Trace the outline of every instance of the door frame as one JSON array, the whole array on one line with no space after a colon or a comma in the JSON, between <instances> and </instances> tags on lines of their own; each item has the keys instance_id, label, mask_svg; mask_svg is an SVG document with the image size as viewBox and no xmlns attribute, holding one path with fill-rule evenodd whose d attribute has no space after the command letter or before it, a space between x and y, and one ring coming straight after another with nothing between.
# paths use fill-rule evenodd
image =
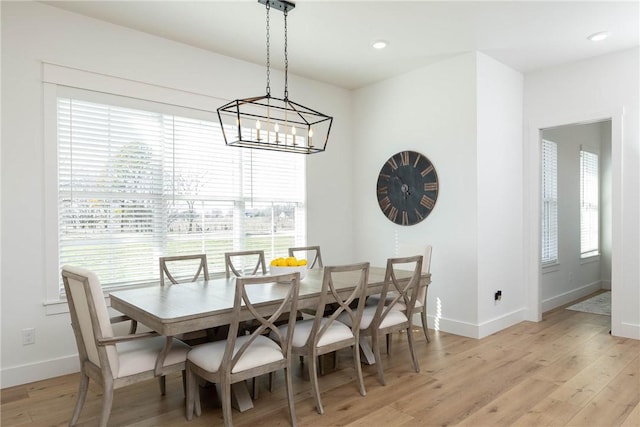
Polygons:
<instances>
[{"instance_id":1,"label":"door frame","mask_svg":"<svg viewBox=\"0 0 640 427\"><path fill-rule=\"evenodd\" d=\"M611 174L612 196L611 275L612 309L611 322L612 334L615 335L621 326L621 321L618 308L622 304L620 292L615 292L616 284L621 284L623 251L622 240L623 225L622 210L622 152L624 111L620 108L601 111L576 113L558 117L545 117L530 121L525 128L524 167L525 178L524 207L525 276L527 297L527 305L525 315L526 320L538 322L542 320L541 281L540 252L540 225L541 201L540 192L541 162L540 143L543 130L554 127L589 123L611 120Z\"/></svg>"}]
</instances>

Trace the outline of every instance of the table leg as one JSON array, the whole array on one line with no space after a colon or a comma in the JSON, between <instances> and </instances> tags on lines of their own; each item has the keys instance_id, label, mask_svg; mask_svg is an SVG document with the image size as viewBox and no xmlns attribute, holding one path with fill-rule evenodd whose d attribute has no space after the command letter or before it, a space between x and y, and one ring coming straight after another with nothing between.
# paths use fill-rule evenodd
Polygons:
<instances>
[{"instance_id":1,"label":"table leg","mask_svg":"<svg viewBox=\"0 0 640 427\"><path fill-rule=\"evenodd\" d=\"M362 359L361 357L362 362L366 364L371 365L375 364L375 357L370 343L365 336L360 335L359 339L360 347L362 354Z\"/></svg>"},{"instance_id":2,"label":"table leg","mask_svg":"<svg viewBox=\"0 0 640 427\"><path fill-rule=\"evenodd\" d=\"M240 412L244 412L248 410L253 408L254 406L245 381L242 382L231 384L232 407ZM221 396L221 392L219 384L215 384L218 396Z\"/></svg>"},{"instance_id":3,"label":"table leg","mask_svg":"<svg viewBox=\"0 0 640 427\"><path fill-rule=\"evenodd\" d=\"M155 376L159 376L163 375L163 367L165 359L170 350L172 346L173 338L169 336L166 336L164 345L162 350L159 354L156 361L155 368Z\"/></svg>"}]
</instances>

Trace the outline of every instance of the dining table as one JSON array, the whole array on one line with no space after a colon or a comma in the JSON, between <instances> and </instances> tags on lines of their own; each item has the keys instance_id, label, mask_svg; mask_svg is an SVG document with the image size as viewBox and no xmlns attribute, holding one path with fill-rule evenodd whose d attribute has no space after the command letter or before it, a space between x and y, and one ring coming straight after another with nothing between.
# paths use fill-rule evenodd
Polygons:
<instances>
[{"instance_id":1,"label":"dining table","mask_svg":"<svg viewBox=\"0 0 640 427\"><path fill-rule=\"evenodd\" d=\"M164 358L170 349L173 336L230 324L233 319L233 310L235 291L235 277L222 277L206 280L162 286L150 286L111 291L110 296L111 307L161 335L166 336L166 343L156 362L156 375L161 375ZM247 288L248 295L252 301L257 302L255 306L262 315L274 314L289 285L275 282L267 286ZM316 308L319 301L324 272L322 267L308 270L305 276L300 282L298 301L298 309ZM386 268L381 267L370 267L366 294L371 295L381 292L385 279ZM233 388L234 398L234 406L241 412L251 408L253 404L246 388L239 383ZM334 283L339 293L348 294L357 281L358 271L341 275ZM375 359L370 345L365 338L361 336L360 343L364 363L373 364ZM411 271L396 271L396 277L402 282L410 279ZM250 320L254 317L249 311L242 309L239 320ZM421 279L428 287L431 277L430 273L423 273ZM328 302L332 302L331 295Z\"/></svg>"}]
</instances>

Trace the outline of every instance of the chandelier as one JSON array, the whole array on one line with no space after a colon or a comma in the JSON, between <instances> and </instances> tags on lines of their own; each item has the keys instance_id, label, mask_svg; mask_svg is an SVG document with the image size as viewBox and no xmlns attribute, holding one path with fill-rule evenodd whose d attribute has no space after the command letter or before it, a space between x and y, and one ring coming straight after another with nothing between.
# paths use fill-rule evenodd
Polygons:
<instances>
[{"instance_id":1,"label":"chandelier","mask_svg":"<svg viewBox=\"0 0 640 427\"><path fill-rule=\"evenodd\" d=\"M333 119L334 118L290 100L288 92L287 14L295 7L294 3L283 0L257 0L266 7L266 45L267 49L266 70L266 95L234 100L217 109L219 119L226 145L256 149L311 154L325 151ZM284 12L284 58L285 64L284 95L282 99L271 95L270 84L270 27L269 12L272 7Z\"/></svg>"}]
</instances>

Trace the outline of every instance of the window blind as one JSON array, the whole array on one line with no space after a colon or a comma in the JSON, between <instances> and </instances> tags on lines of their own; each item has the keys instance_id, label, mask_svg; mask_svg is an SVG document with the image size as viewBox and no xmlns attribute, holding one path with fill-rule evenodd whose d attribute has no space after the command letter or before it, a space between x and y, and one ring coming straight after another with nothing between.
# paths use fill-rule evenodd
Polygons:
<instances>
[{"instance_id":1,"label":"window blind","mask_svg":"<svg viewBox=\"0 0 640 427\"><path fill-rule=\"evenodd\" d=\"M219 123L195 117L185 117L166 113L166 108L151 111L71 97L59 97L57 101L58 117L58 211L59 263L78 265L96 272L104 287L115 287L159 281L158 257L194 253L206 253L211 274L224 271L224 252L234 250L263 249L267 258L286 255L288 247L303 244L306 240L305 185L305 157L289 153L260 152L225 146Z\"/></svg>"},{"instance_id":2,"label":"window blind","mask_svg":"<svg viewBox=\"0 0 640 427\"><path fill-rule=\"evenodd\" d=\"M557 186L558 162L557 145L554 141L542 140L542 171L541 175L542 179L541 230L541 262L544 264L554 263L558 261L558 199Z\"/></svg>"},{"instance_id":3,"label":"window blind","mask_svg":"<svg viewBox=\"0 0 640 427\"><path fill-rule=\"evenodd\" d=\"M599 155L595 153L582 148L580 152L580 236L581 258L598 255L599 251Z\"/></svg>"}]
</instances>

